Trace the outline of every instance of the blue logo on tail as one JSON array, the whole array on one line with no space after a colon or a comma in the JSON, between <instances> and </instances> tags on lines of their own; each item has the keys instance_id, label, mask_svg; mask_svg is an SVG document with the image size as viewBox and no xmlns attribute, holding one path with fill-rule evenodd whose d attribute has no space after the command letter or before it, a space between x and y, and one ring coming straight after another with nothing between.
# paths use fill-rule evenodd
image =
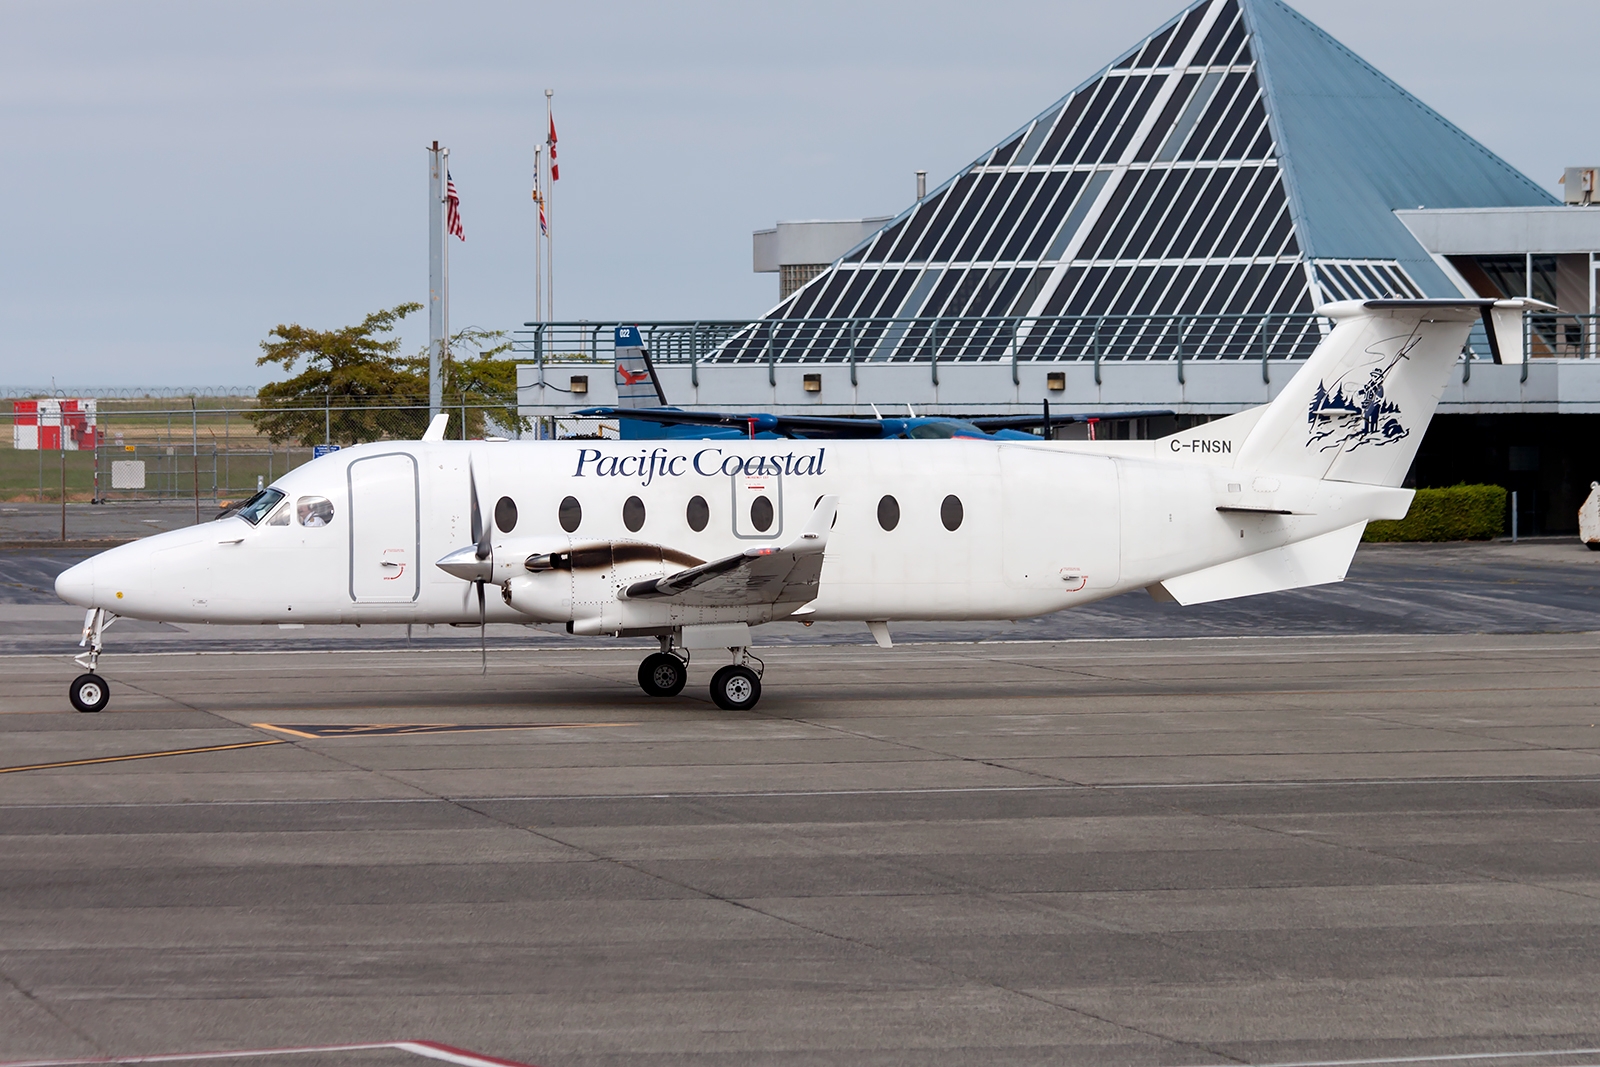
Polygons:
<instances>
[{"instance_id":1,"label":"blue logo on tail","mask_svg":"<svg viewBox=\"0 0 1600 1067\"><path fill-rule=\"evenodd\" d=\"M1402 423L1403 414L1399 405L1385 396L1386 379L1422 338L1414 335L1393 357L1371 368L1366 381L1359 384L1351 383L1362 368L1354 368L1333 380L1331 389L1326 381L1319 382L1308 411L1310 431L1308 447L1315 445L1322 451L1333 449L1349 451L1363 444L1379 446L1395 443L1408 437L1410 432Z\"/></svg>"}]
</instances>

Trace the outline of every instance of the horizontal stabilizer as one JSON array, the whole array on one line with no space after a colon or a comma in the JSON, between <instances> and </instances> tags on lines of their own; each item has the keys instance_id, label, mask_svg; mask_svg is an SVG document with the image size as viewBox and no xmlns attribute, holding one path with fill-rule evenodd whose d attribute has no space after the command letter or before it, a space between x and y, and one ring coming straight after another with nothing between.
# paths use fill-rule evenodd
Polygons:
<instances>
[{"instance_id":1,"label":"horizontal stabilizer","mask_svg":"<svg viewBox=\"0 0 1600 1067\"><path fill-rule=\"evenodd\" d=\"M1329 533L1166 580L1148 588L1153 598L1189 605L1343 581L1367 522L1362 521Z\"/></svg>"}]
</instances>

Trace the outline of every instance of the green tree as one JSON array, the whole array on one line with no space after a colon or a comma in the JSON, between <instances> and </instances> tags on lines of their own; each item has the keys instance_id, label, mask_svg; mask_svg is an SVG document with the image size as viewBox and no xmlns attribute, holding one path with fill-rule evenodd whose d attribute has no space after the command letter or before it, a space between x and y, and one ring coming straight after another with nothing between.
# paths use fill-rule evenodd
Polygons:
<instances>
[{"instance_id":1,"label":"green tree","mask_svg":"<svg viewBox=\"0 0 1600 1067\"><path fill-rule=\"evenodd\" d=\"M502 356L513 348L504 331L469 327L452 335L448 356L443 365L443 405L450 418L446 433L447 438L462 438L462 410L466 415L466 438L480 438L492 434L514 434L529 428L529 421L517 413L517 362ZM411 362L426 381L427 353L425 348Z\"/></svg>"},{"instance_id":2,"label":"green tree","mask_svg":"<svg viewBox=\"0 0 1600 1067\"><path fill-rule=\"evenodd\" d=\"M413 356L399 355L401 339L393 334L399 321L423 306L411 301L366 316L360 324L324 331L293 324L277 326L262 343L257 365L276 364L293 373L303 359L304 367L286 379L265 385L258 392L259 409L246 416L274 442L353 444L373 440L419 438L428 424L427 350ZM516 411L516 363L499 357L512 347L502 332L469 327L454 335L443 369L445 409L453 411L449 436L461 437L460 410L466 403L468 436L481 437L490 427L513 433L527 427ZM453 352L473 353L465 359L453 358Z\"/></svg>"}]
</instances>

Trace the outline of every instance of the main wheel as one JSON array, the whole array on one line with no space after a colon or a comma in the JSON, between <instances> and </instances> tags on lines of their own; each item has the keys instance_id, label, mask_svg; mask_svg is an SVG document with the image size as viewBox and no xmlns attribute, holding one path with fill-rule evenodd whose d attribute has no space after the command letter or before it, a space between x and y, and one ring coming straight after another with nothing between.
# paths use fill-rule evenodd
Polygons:
<instances>
[{"instance_id":1,"label":"main wheel","mask_svg":"<svg viewBox=\"0 0 1600 1067\"><path fill-rule=\"evenodd\" d=\"M639 666L638 681L645 694L655 697L674 696L681 692L687 681L686 665L677 657L667 653L658 652L646 657Z\"/></svg>"},{"instance_id":2,"label":"main wheel","mask_svg":"<svg viewBox=\"0 0 1600 1067\"><path fill-rule=\"evenodd\" d=\"M713 677L710 688L713 701L720 709L732 711L747 710L755 706L761 696L761 686L759 676L749 668L738 665L729 665L718 670Z\"/></svg>"},{"instance_id":3,"label":"main wheel","mask_svg":"<svg viewBox=\"0 0 1600 1067\"><path fill-rule=\"evenodd\" d=\"M103 679L91 672L78 676L69 686L69 699L76 710L85 713L99 713L109 702L109 686Z\"/></svg>"}]
</instances>

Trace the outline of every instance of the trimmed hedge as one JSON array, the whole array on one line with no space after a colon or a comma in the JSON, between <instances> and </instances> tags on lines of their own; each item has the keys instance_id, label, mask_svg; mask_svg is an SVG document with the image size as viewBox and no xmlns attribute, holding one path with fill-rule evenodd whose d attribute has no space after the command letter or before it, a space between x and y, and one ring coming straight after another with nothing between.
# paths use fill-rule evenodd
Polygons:
<instances>
[{"instance_id":1,"label":"trimmed hedge","mask_svg":"<svg viewBox=\"0 0 1600 1067\"><path fill-rule=\"evenodd\" d=\"M1444 488L1419 489L1405 517L1399 521L1377 520L1368 523L1362 539L1367 542L1485 540L1500 536L1504 530L1508 494L1505 488L1494 485L1462 485Z\"/></svg>"}]
</instances>

